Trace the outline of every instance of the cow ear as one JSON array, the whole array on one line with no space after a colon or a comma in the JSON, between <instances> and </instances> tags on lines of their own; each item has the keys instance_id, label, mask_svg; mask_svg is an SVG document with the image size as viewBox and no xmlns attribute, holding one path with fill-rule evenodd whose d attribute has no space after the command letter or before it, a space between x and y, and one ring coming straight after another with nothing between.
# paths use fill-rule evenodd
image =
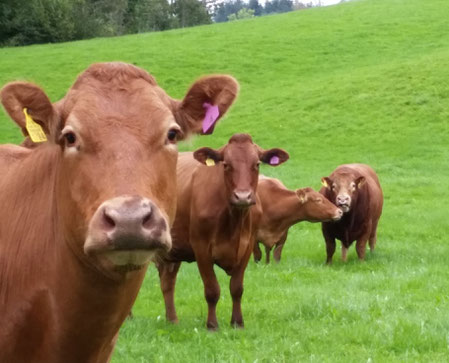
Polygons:
<instances>
[{"instance_id":1,"label":"cow ear","mask_svg":"<svg viewBox=\"0 0 449 363\"><path fill-rule=\"evenodd\" d=\"M198 80L192 85L184 98L181 102L177 102L175 116L178 123L182 128L184 135L193 134L212 134L217 121L227 112L238 94L239 86L237 81L233 77L225 75L214 75L204 77Z\"/></svg>"},{"instance_id":2,"label":"cow ear","mask_svg":"<svg viewBox=\"0 0 449 363\"><path fill-rule=\"evenodd\" d=\"M277 166L283 163L289 159L289 154L285 151L281 149L277 148L272 148L274 149L265 150L259 149L259 159L264 163L268 164L272 166Z\"/></svg>"},{"instance_id":3,"label":"cow ear","mask_svg":"<svg viewBox=\"0 0 449 363\"><path fill-rule=\"evenodd\" d=\"M301 203L304 204L307 200L307 196L306 191L303 187L303 189L298 189L297 188L296 193Z\"/></svg>"},{"instance_id":4,"label":"cow ear","mask_svg":"<svg viewBox=\"0 0 449 363\"><path fill-rule=\"evenodd\" d=\"M355 181L355 183L358 189L360 189L366 182L366 180L364 176L362 176L358 177Z\"/></svg>"},{"instance_id":5,"label":"cow ear","mask_svg":"<svg viewBox=\"0 0 449 363\"><path fill-rule=\"evenodd\" d=\"M193 157L198 161L205 165L210 166L212 166L219 162L223 160L223 154L221 150L216 150L206 147L204 147L197 150L193 153Z\"/></svg>"},{"instance_id":6,"label":"cow ear","mask_svg":"<svg viewBox=\"0 0 449 363\"><path fill-rule=\"evenodd\" d=\"M57 126L56 112L48 97L41 88L33 84L25 82L13 82L6 85L0 92L0 99L5 109L9 115L21 129L25 137L29 135L33 142L42 142L49 138L55 140L54 131Z\"/></svg>"},{"instance_id":7,"label":"cow ear","mask_svg":"<svg viewBox=\"0 0 449 363\"><path fill-rule=\"evenodd\" d=\"M325 188L330 190L332 185L332 183L331 179L327 177L323 177L322 179L321 177L321 182L322 184Z\"/></svg>"}]
</instances>

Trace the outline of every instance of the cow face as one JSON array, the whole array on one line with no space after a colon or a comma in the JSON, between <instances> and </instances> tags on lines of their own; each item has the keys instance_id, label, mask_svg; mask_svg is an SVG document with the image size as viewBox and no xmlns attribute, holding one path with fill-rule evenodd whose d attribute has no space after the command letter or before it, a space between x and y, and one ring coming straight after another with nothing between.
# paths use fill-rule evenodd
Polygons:
<instances>
[{"instance_id":1,"label":"cow face","mask_svg":"<svg viewBox=\"0 0 449 363\"><path fill-rule=\"evenodd\" d=\"M230 138L229 143L218 150L214 150L209 148L202 148L194 152L194 158L207 165L209 160L213 160L216 163L220 163L223 170L224 180L227 194L230 204L237 207L245 208L255 204L260 162L262 162L272 166L276 166L288 160L289 156L284 150L278 149L263 150L257 145L253 143L251 137L246 134L235 134Z\"/></svg>"},{"instance_id":2,"label":"cow face","mask_svg":"<svg viewBox=\"0 0 449 363\"><path fill-rule=\"evenodd\" d=\"M64 236L74 249L105 268L121 271L139 268L149 261L157 251L171 249L171 240L169 231L174 219L176 200L176 183L177 141L190 133L208 133L215 123L229 108L237 94L238 86L235 80L227 76L213 76L204 78L195 83L182 101L173 100L160 88L149 74L137 67L120 63L95 64L80 75L63 100L52 105L43 91L35 85L24 83L11 83L2 90L2 101L7 111L28 137L29 130L25 125L24 109L41 128L47 140L35 152L50 150L58 155L55 193ZM208 118L207 128L202 127L204 118Z\"/></svg>"},{"instance_id":3,"label":"cow face","mask_svg":"<svg viewBox=\"0 0 449 363\"><path fill-rule=\"evenodd\" d=\"M362 188L365 183L365 179L363 176L355 177L350 174L340 174L334 177L322 177L322 184L326 189L328 198L345 213L347 213L351 210L351 206L356 202L359 190Z\"/></svg>"},{"instance_id":4,"label":"cow face","mask_svg":"<svg viewBox=\"0 0 449 363\"><path fill-rule=\"evenodd\" d=\"M335 221L340 219L343 213L342 210L337 207L321 194L311 188L303 188L301 189L297 189L296 192L302 206L307 221L312 222L322 222L331 220Z\"/></svg>"}]
</instances>

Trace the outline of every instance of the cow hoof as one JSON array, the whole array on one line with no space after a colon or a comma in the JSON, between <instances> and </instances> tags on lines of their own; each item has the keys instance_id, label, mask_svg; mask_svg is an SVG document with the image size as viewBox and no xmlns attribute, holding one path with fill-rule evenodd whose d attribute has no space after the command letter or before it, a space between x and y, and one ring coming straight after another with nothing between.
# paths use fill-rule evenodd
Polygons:
<instances>
[{"instance_id":1,"label":"cow hoof","mask_svg":"<svg viewBox=\"0 0 449 363\"><path fill-rule=\"evenodd\" d=\"M218 330L218 326L217 324L207 323L207 327L208 331L213 332L217 331Z\"/></svg>"},{"instance_id":2,"label":"cow hoof","mask_svg":"<svg viewBox=\"0 0 449 363\"><path fill-rule=\"evenodd\" d=\"M244 324L243 322L239 323L235 322L231 322L231 326L236 329L242 329L244 328Z\"/></svg>"}]
</instances>

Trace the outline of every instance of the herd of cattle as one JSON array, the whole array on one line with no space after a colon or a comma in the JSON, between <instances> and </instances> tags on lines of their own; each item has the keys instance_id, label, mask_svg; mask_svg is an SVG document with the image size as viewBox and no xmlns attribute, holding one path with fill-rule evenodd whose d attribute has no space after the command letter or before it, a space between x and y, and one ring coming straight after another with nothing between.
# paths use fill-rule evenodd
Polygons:
<instances>
[{"instance_id":1,"label":"herd of cattle","mask_svg":"<svg viewBox=\"0 0 449 363\"><path fill-rule=\"evenodd\" d=\"M1 103L26 137L22 145L0 145L0 362L105 362L109 360L121 325L131 310L150 261L156 261L168 320L174 322L178 321L174 303L175 281L181 262L197 262L208 306L207 328L217 329L216 306L221 292L213 268L216 264L230 276L230 290L233 302L231 323L241 328L244 324L241 309L244 273L252 252L256 261L261 259L260 241L265 247L267 263L273 246L275 260L279 261L289 228L300 221L321 222L327 253L327 263L331 263L338 238L342 243L342 259L346 260L347 249L355 240L358 257L363 260L368 240L371 250L375 247L377 224L381 214L383 197L377 176L370 167L360 164L340 165L330 176L322 179L323 187L318 193L309 187L290 191L279 180L259 175L259 164L278 166L289 159L287 152L278 148L263 150L246 134L234 134L221 149L201 148L192 153L177 153L176 142L191 134L211 134L216 123L228 110L238 93L238 84L232 77L221 75L203 77L194 83L182 100L172 99L158 86L153 77L140 68L124 63L93 64L79 76L64 98L53 104L41 88L26 82L11 82L1 90Z\"/></svg>"}]
</instances>

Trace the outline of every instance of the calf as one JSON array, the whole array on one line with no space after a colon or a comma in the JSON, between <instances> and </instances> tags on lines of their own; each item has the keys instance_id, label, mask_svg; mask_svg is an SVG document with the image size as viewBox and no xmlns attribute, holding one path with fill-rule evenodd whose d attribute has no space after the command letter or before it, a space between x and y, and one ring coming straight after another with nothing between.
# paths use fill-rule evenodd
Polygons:
<instances>
[{"instance_id":1,"label":"calf","mask_svg":"<svg viewBox=\"0 0 449 363\"><path fill-rule=\"evenodd\" d=\"M196 261L203 281L205 297L208 305L207 327L212 330L217 329L216 307L220 294L220 289L214 271L214 263L231 276L230 288L233 304L231 324L240 328L244 325L241 308L244 272L253 249L255 235L261 211L256 192L260 161L275 166L288 160L288 154L280 149L263 150L252 142L251 136L244 134L236 134L230 138L229 143L218 150L202 148L192 153L180 154L178 165L178 205L175 222L172 230L173 248L158 266L161 283L161 287L165 302L167 319L172 322L178 322L174 304L174 291L177 273L182 261Z\"/></svg>"},{"instance_id":2,"label":"calf","mask_svg":"<svg viewBox=\"0 0 449 363\"><path fill-rule=\"evenodd\" d=\"M260 199L263 213L259 227L257 231L257 236L254 248L254 258L257 263L261 260L262 254L258 244L261 243L265 246L266 256L266 263L270 263L270 257L271 249L275 246L273 256L276 262L279 262L281 258L281 253L286 240L289 228L293 225L302 221L315 222L320 222L340 219L342 215L342 211L319 193L310 188L299 189L292 191L286 188L280 180L263 176L260 175L257 193Z\"/></svg>"},{"instance_id":3,"label":"calf","mask_svg":"<svg viewBox=\"0 0 449 363\"><path fill-rule=\"evenodd\" d=\"M42 89L30 83L18 82L9 84L1 90L1 100L7 112L33 143L40 142L39 146L33 149L12 145L0 145L0 362L104 362L109 359L120 327L135 300L149 261L163 251L168 251L172 244L169 231L174 219L176 203L176 188L177 140L189 133L210 132L214 121L226 111L236 96L238 85L231 77L223 76L206 77L196 82L181 102L170 98L147 72L134 66L121 63L94 64L81 74L62 101L52 104Z\"/></svg>"},{"instance_id":4,"label":"calf","mask_svg":"<svg viewBox=\"0 0 449 363\"><path fill-rule=\"evenodd\" d=\"M327 258L326 263L330 265L336 246L335 239L339 239L342 244L342 260L346 262L347 256L347 251L350 245L356 240L356 249L359 259L363 260L365 256L366 246L367 241L369 240L370 251L374 251L377 235L377 225L382 212L383 200L383 196L380 184L377 176L373 169L367 165L361 164L347 164L337 167L329 177L322 178L322 182L323 186L319 192L343 211L343 217L337 222L326 222L322 223L322 231L326 244Z\"/></svg>"}]
</instances>

